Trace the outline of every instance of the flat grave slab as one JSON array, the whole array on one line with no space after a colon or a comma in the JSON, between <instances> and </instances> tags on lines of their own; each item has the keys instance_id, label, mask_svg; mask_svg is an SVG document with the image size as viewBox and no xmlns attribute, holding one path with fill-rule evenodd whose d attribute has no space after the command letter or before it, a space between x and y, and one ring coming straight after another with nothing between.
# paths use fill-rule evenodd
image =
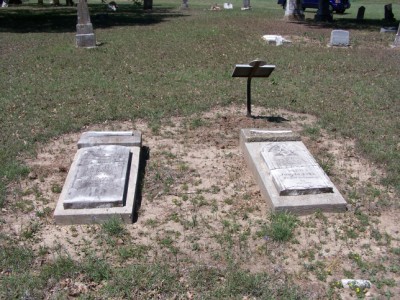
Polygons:
<instances>
[{"instance_id":1,"label":"flat grave slab","mask_svg":"<svg viewBox=\"0 0 400 300\"><path fill-rule=\"evenodd\" d=\"M328 211L345 211L347 203L329 178L315 160L301 141L286 141L281 139L288 139L288 136L292 136L293 140L297 138L296 134L279 130L274 130L268 131L268 134L258 134L256 139L248 133L258 131L255 129L241 129L240 142L245 159L259 186L262 194L274 211L289 211L300 214L312 213L317 210ZM259 133L264 130L258 130Z\"/></svg>"},{"instance_id":2,"label":"flat grave slab","mask_svg":"<svg viewBox=\"0 0 400 300\"><path fill-rule=\"evenodd\" d=\"M141 147L135 146L130 147L118 145L109 145L108 140L105 145L100 145L78 149L68 174L54 213L55 222L60 225L81 224L101 223L109 219L114 216L119 218L126 223L132 223L134 211L136 205L135 201L139 168Z\"/></svg>"},{"instance_id":3,"label":"flat grave slab","mask_svg":"<svg viewBox=\"0 0 400 300\"><path fill-rule=\"evenodd\" d=\"M72 179L69 186L67 187L68 191L63 202L64 209L99 208L105 208L117 206L123 206L125 186L129 175L128 171L130 155L130 151L128 147L115 145L99 146L89 147L79 149L77 153L77 168L71 169L72 175Z\"/></svg>"}]
</instances>

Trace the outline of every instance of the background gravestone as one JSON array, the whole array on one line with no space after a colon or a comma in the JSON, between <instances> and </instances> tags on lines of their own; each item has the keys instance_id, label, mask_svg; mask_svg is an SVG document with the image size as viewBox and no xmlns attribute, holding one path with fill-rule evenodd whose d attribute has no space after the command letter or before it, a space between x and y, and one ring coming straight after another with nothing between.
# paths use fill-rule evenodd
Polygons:
<instances>
[{"instance_id":1,"label":"background gravestone","mask_svg":"<svg viewBox=\"0 0 400 300\"><path fill-rule=\"evenodd\" d=\"M331 33L330 45L333 46L349 46L349 31L341 30L333 30Z\"/></svg>"},{"instance_id":2,"label":"background gravestone","mask_svg":"<svg viewBox=\"0 0 400 300\"><path fill-rule=\"evenodd\" d=\"M123 206L125 194L125 187L127 183L129 167L130 151L128 147L115 145L98 146L83 148L80 150L80 155L77 161L77 167L63 203L65 209L100 208Z\"/></svg>"},{"instance_id":3,"label":"background gravestone","mask_svg":"<svg viewBox=\"0 0 400 300\"><path fill-rule=\"evenodd\" d=\"M76 38L76 43L77 47L92 48L96 47L96 41L94 33L92 24L90 18L88 6L86 0L80 0L77 7L78 21L76 27L77 31Z\"/></svg>"},{"instance_id":4,"label":"background gravestone","mask_svg":"<svg viewBox=\"0 0 400 300\"><path fill-rule=\"evenodd\" d=\"M305 17L304 14L301 3L301 0L288 0L286 3L285 13L284 17L285 19L290 21L297 20L304 20Z\"/></svg>"},{"instance_id":5,"label":"background gravestone","mask_svg":"<svg viewBox=\"0 0 400 300\"><path fill-rule=\"evenodd\" d=\"M392 11L392 4L388 4L384 6L384 19L385 21L389 21L390 22L395 21L394 15Z\"/></svg>"},{"instance_id":6,"label":"background gravestone","mask_svg":"<svg viewBox=\"0 0 400 300\"><path fill-rule=\"evenodd\" d=\"M143 3L143 9L146 10L151 10L153 7L153 0L144 0Z\"/></svg>"},{"instance_id":7,"label":"background gravestone","mask_svg":"<svg viewBox=\"0 0 400 300\"><path fill-rule=\"evenodd\" d=\"M396 47L400 47L400 23L398 29L393 46Z\"/></svg>"},{"instance_id":8,"label":"background gravestone","mask_svg":"<svg viewBox=\"0 0 400 300\"><path fill-rule=\"evenodd\" d=\"M363 6L359 7L357 14L357 20L361 21L362 20L364 19L365 9L365 8L366 7Z\"/></svg>"}]
</instances>

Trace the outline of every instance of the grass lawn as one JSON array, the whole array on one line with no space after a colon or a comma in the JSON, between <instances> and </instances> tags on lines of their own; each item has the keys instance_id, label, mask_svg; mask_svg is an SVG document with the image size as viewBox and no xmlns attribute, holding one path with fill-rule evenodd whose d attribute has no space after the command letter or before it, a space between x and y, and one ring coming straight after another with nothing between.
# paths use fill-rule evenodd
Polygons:
<instances>
[{"instance_id":1,"label":"grass lawn","mask_svg":"<svg viewBox=\"0 0 400 300\"><path fill-rule=\"evenodd\" d=\"M329 136L355 140L357 153L372 162L386 174L381 178L382 187L391 193L400 192L400 51L389 47L396 36L392 33L380 34L386 0L353 0L351 8L342 15L334 15L334 23L317 25L312 21L315 11L307 10L304 24L284 22L282 8L271 0L252 0L252 11L240 11L241 1L233 0L234 11L208 11L212 3L196 0L190 1L188 10L180 10L180 1L161 0L154 2L153 12L146 12L129 2L119 2L118 12L108 12L99 1L89 1L91 17L99 47L89 50L75 48L76 8L39 6L34 2L25 2L22 6L0 9L0 166L0 208L6 211L12 207L10 186L26 178L30 170L21 158L35 154L38 146L62 134L80 130L85 126L107 122L145 120L155 132L170 122L174 116L197 120L199 115L212 109L240 105L245 115L245 79L230 78L235 63L247 63L258 58L277 66L269 79L253 80L253 104L264 108L271 116L282 110L313 115L318 119L311 131L324 130ZM35 297L70 278L76 279L82 273L87 274L86 281L95 282L98 287L95 292L86 291L88 299L99 297L142 297L153 298L158 292L171 298L174 294L189 298L241 298L247 296L287 299L301 297L303 290L289 281L279 285L266 272L252 273L240 268L231 259L223 269L200 267L189 274L188 286L178 283L181 275L160 260L148 265L143 259L136 265L120 266L95 255L88 249L82 264L67 256L61 256L50 263L40 264L40 258L46 250L30 239L28 230L21 247L16 247L7 235L0 233L0 280L0 298L5 295L20 298L33 293ZM328 48L331 29L350 30L351 48ZM266 34L281 34L294 42L280 47L266 44L260 37ZM101 240L110 247L119 239L100 226ZM134 250L122 249L119 255L130 257L148 251L137 246ZM354 21L360 5L366 6L365 23ZM140 293L133 295L126 285L134 281ZM400 4L395 3L392 8L396 18L400 20ZM173 254L174 250L167 238L160 243ZM397 256L400 248L388 246L387 251ZM392 281L379 283L389 288L394 285ZM361 191L359 197L367 198L369 191ZM136 282L138 274L146 274L145 279ZM399 272L399 266L395 264L393 273ZM325 296L333 292L328 287ZM358 261L351 254L349 260ZM360 263L359 269L367 268Z\"/></svg>"}]
</instances>

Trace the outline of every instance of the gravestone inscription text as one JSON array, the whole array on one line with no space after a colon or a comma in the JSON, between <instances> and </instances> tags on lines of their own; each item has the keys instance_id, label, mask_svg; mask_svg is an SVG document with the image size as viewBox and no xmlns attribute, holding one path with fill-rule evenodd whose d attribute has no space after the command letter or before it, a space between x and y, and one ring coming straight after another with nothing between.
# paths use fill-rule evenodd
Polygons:
<instances>
[{"instance_id":1,"label":"gravestone inscription text","mask_svg":"<svg viewBox=\"0 0 400 300\"><path fill-rule=\"evenodd\" d=\"M281 196L290 195L316 194L321 193L333 192L333 185L329 179L309 152L302 142L269 142L261 149L261 154L267 166L277 190Z\"/></svg>"},{"instance_id":2,"label":"gravestone inscription text","mask_svg":"<svg viewBox=\"0 0 400 300\"><path fill-rule=\"evenodd\" d=\"M125 190L126 186L129 168L130 151L128 147L112 145L105 146L97 146L79 149L79 155L76 171L63 203L65 209L69 208L73 209L88 208L103 208L119 206L123 206Z\"/></svg>"}]
</instances>

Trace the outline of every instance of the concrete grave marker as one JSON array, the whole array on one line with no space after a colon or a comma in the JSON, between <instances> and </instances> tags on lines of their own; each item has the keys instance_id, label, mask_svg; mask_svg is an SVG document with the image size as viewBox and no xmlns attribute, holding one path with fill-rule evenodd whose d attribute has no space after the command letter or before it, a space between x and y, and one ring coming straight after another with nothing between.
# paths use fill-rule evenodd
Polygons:
<instances>
[{"instance_id":1,"label":"concrete grave marker","mask_svg":"<svg viewBox=\"0 0 400 300\"><path fill-rule=\"evenodd\" d=\"M129 147L113 145L99 146L84 148L78 150L77 168L76 168L66 196L63 203L65 209L95 208L102 208L118 206L123 206L125 188L127 180L130 154Z\"/></svg>"},{"instance_id":2,"label":"concrete grave marker","mask_svg":"<svg viewBox=\"0 0 400 300\"><path fill-rule=\"evenodd\" d=\"M251 9L250 0L243 0L243 8L242 6L241 10L247 10Z\"/></svg>"},{"instance_id":3,"label":"concrete grave marker","mask_svg":"<svg viewBox=\"0 0 400 300\"><path fill-rule=\"evenodd\" d=\"M77 7L77 11L78 19L76 27L77 31L76 38L76 46L84 48L92 48L96 47L96 41L94 33L92 24L90 18L88 6L86 0L79 0Z\"/></svg>"},{"instance_id":4,"label":"concrete grave marker","mask_svg":"<svg viewBox=\"0 0 400 300\"><path fill-rule=\"evenodd\" d=\"M332 192L332 185L330 181L326 176L315 160L311 155L302 142L271 142L265 144L260 152L269 170L276 187L280 195L293 195L314 194L326 192Z\"/></svg>"},{"instance_id":5,"label":"concrete grave marker","mask_svg":"<svg viewBox=\"0 0 400 300\"><path fill-rule=\"evenodd\" d=\"M240 144L244 154L245 159L257 182L264 197L272 207L273 210L280 211L290 211L301 214L306 213L311 213L318 209L325 211L342 211L346 209L346 202L330 180L302 142L297 134L287 130L276 130L242 129L240 137Z\"/></svg>"},{"instance_id":6,"label":"concrete grave marker","mask_svg":"<svg viewBox=\"0 0 400 300\"><path fill-rule=\"evenodd\" d=\"M117 216L127 223L132 223L136 205L135 201L140 158L141 132L105 132L89 132L83 133L80 140L80 146L69 171L54 214L56 223L61 225L98 223L103 222L113 216Z\"/></svg>"},{"instance_id":7,"label":"concrete grave marker","mask_svg":"<svg viewBox=\"0 0 400 300\"><path fill-rule=\"evenodd\" d=\"M341 30L332 30L331 34L330 45L331 46L349 46L350 42L349 41L349 31Z\"/></svg>"}]
</instances>

